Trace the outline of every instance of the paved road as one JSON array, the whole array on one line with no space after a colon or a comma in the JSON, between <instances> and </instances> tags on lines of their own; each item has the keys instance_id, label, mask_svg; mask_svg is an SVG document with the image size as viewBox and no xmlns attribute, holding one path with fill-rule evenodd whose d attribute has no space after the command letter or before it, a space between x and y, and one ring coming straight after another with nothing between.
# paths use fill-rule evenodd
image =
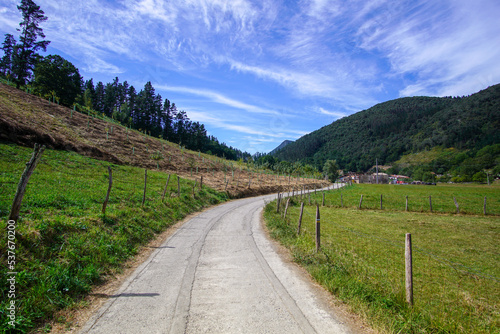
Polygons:
<instances>
[{"instance_id":1,"label":"paved road","mask_svg":"<svg viewBox=\"0 0 500 334\"><path fill-rule=\"evenodd\" d=\"M133 273L114 296L85 324L80 333L286 333L350 333L318 299L310 282L291 265L282 261L263 231L260 222L261 211L266 201L274 200L275 194L229 202L202 213L186 222Z\"/></svg>"}]
</instances>

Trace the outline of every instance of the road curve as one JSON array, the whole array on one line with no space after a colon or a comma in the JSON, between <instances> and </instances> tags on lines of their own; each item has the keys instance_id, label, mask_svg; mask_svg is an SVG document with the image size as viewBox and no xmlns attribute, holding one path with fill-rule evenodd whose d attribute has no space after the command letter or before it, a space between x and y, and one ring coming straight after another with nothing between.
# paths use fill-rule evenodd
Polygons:
<instances>
[{"instance_id":1,"label":"road curve","mask_svg":"<svg viewBox=\"0 0 500 334\"><path fill-rule=\"evenodd\" d=\"M217 206L198 215L186 222L169 238L129 277L118 291L83 327L78 333L288 333L351 333L324 304L318 301L311 283L296 271L291 264L282 261L267 238L260 224L261 213L265 202L274 199L275 194L233 201Z\"/></svg>"}]
</instances>

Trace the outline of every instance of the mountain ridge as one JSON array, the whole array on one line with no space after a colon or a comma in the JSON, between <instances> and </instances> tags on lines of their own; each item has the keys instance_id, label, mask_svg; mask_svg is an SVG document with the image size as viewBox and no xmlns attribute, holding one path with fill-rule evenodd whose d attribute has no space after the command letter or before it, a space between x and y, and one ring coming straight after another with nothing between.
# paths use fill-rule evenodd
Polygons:
<instances>
[{"instance_id":1,"label":"mountain ridge","mask_svg":"<svg viewBox=\"0 0 500 334\"><path fill-rule=\"evenodd\" d=\"M380 103L370 108L335 121L302 137L273 154L276 158L292 162L299 161L321 168L327 160L336 160L341 169L352 171L367 171L378 159L378 164L389 164L395 162L405 155L429 150L435 147L449 148L453 147L461 151L473 150L478 151L487 146L500 144L500 83L466 97L405 97Z\"/></svg>"}]
</instances>

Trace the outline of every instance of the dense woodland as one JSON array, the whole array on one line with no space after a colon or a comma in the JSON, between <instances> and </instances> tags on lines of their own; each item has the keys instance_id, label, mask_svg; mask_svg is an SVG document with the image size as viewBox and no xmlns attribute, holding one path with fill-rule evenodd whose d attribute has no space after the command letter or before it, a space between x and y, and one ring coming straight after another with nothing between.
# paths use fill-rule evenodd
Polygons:
<instances>
[{"instance_id":1,"label":"dense woodland","mask_svg":"<svg viewBox=\"0 0 500 334\"><path fill-rule=\"evenodd\" d=\"M110 83L98 82L95 86L92 79L84 82L77 68L71 63L58 55L41 56L38 51L45 51L51 41L46 41L40 24L47 20L42 9L31 0L22 0L18 8L22 14L19 41L11 34L6 34L2 47L4 55L0 60L0 77L12 84L44 98L51 99L63 105L80 109L91 109L114 119L127 126L144 132L152 136L165 139L179 144L190 149L216 155L234 160L249 158L250 154L229 146L208 135L204 125L190 120L186 112L178 109L175 103L157 94L150 81L139 91L126 81L120 82L117 77Z\"/></svg>"},{"instance_id":2,"label":"dense woodland","mask_svg":"<svg viewBox=\"0 0 500 334\"><path fill-rule=\"evenodd\" d=\"M310 164L320 169L327 160L335 160L343 171L366 172L377 162L381 165L392 165L391 173L403 173L416 179L432 179L442 175L443 180L450 179L457 181L485 181L488 173L500 175L500 85L495 85L478 93L465 97L414 97L402 98L378 104L371 108L338 120L297 140L276 152L274 156L279 159ZM426 151L434 153L414 164L400 160L403 156Z\"/></svg>"}]
</instances>

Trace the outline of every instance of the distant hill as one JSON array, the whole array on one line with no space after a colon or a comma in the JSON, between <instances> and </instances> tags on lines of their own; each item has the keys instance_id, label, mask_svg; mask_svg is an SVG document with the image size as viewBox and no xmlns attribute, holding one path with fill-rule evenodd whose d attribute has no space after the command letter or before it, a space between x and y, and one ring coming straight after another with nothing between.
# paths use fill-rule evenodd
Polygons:
<instances>
[{"instance_id":1,"label":"distant hill","mask_svg":"<svg viewBox=\"0 0 500 334\"><path fill-rule=\"evenodd\" d=\"M281 144L270 152L268 153L272 155L276 153L283 148L288 145L294 142L289 140L284 140Z\"/></svg>"},{"instance_id":2,"label":"distant hill","mask_svg":"<svg viewBox=\"0 0 500 334\"><path fill-rule=\"evenodd\" d=\"M379 164L392 164L405 155L431 150L433 148L454 148L456 152L469 152L468 158L472 158L483 148L500 143L500 84L466 97L413 97L401 98L378 104L372 107L336 121L299 139L274 153L275 157L292 162L299 161L321 168L327 159L335 159L341 169L352 171L367 171L377 160ZM480 168L493 168L498 165L498 154L490 162Z\"/></svg>"}]
</instances>

